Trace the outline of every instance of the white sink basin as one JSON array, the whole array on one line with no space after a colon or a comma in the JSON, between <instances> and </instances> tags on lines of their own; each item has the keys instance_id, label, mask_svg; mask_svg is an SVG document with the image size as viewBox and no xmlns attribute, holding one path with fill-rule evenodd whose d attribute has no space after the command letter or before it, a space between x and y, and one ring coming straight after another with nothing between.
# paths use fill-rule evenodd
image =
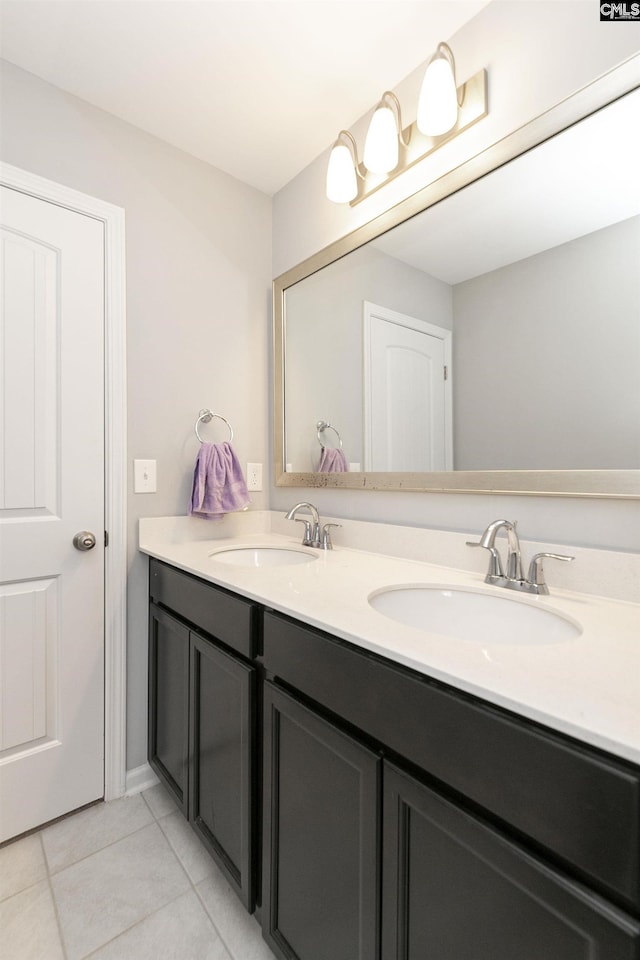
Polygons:
<instances>
[{"instance_id":1,"label":"white sink basin","mask_svg":"<svg viewBox=\"0 0 640 960\"><path fill-rule=\"evenodd\" d=\"M223 549L209 554L210 559L237 566L252 567L270 567L300 564L310 562L317 559L315 554L291 548L265 547L240 547Z\"/></svg>"},{"instance_id":2,"label":"white sink basin","mask_svg":"<svg viewBox=\"0 0 640 960\"><path fill-rule=\"evenodd\" d=\"M583 629L576 622L552 611L517 598L505 591L505 596L455 587L409 585L378 590L369 596L369 603L375 610L396 621L424 631L485 644L551 644L570 640L580 635Z\"/></svg>"}]
</instances>

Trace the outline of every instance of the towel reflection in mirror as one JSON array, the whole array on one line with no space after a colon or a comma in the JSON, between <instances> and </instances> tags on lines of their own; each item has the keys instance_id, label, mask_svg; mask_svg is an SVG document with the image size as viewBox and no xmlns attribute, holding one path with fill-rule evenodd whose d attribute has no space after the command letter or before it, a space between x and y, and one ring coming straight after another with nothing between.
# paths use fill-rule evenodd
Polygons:
<instances>
[{"instance_id":1,"label":"towel reflection in mirror","mask_svg":"<svg viewBox=\"0 0 640 960\"><path fill-rule=\"evenodd\" d=\"M318 468L318 472L335 473L348 472L348 463L342 449L336 448L323 447Z\"/></svg>"},{"instance_id":2,"label":"towel reflection in mirror","mask_svg":"<svg viewBox=\"0 0 640 960\"><path fill-rule=\"evenodd\" d=\"M339 432L335 426L325 420L318 420L316 424L316 433L317 439L321 447L321 457L317 472L334 473L348 472L349 467L343 451L342 439ZM324 440L324 433L328 430L332 431L335 436L338 446L336 447L326 447Z\"/></svg>"}]
</instances>

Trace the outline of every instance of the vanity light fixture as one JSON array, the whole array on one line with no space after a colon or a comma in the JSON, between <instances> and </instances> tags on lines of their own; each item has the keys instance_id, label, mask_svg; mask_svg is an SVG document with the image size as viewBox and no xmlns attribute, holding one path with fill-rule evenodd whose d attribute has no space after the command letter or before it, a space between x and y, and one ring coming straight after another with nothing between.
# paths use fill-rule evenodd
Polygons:
<instances>
[{"instance_id":1,"label":"vanity light fixture","mask_svg":"<svg viewBox=\"0 0 640 960\"><path fill-rule=\"evenodd\" d=\"M425 72L418 104L416 124L421 133L431 137L440 136L450 131L456 124L458 117L458 109L463 103L459 100L455 75L455 62L452 51L446 43L440 43L435 53L429 61ZM461 87L462 96L464 99L464 87Z\"/></svg>"},{"instance_id":2,"label":"vanity light fixture","mask_svg":"<svg viewBox=\"0 0 640 960\"><path fill-rule=\"evenodd\" d=\"M360 170L357 157L357 146L354 138L347 130L341 130L332 148L327 169L326 186L326 197L336 203L344 203L353 201L356 197L358 192L358 178L363 176Z\"/></svg>"},{"instance_id":3,"label":"vanity light fixture","mask_svg":"<svg viewBox=\"0 0 640 960\"><path fill-rule=\"evenodd\" d=\"M358 162L356 141L349 131L342 130L332 148L327 171L326 196L334 202L354 205L487 115L487 85L486 72L483 68L458 88L456 82L454 56L448 44L441 42L428 62L419 99L416 121L403 129L400 104L394 92L386 91L376 106L366 135L363 163Z\"/></svg>"},{"instance_id":4,"label":"vanity light fixture","mask_svg":"<svg viewBox=\"0 0 640 960\"><path fill-rule=\"evenodd\" d=\"M387 174L391 172L397 167L399 160L399 144L407 148L408 144L403 135L400 104L396 96L391 91L386 91L376 107L369 126L365 142L363 162L367 170L375 174Z\"/></svg>"}]
</instances>

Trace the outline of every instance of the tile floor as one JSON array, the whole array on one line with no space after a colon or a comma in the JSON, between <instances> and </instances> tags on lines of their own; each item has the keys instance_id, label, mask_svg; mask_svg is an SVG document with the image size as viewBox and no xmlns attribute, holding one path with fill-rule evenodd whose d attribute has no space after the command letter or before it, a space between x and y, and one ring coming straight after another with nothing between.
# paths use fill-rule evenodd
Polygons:
<instances>
[{"instance_id":1,"label":"tile floor","mask_svg":"<svg viewBox=\"0 0 640 960\"><path fill-rule=\"evenodd\" d=\"M5 960L219 960L275 960L261 937L259 924L248 914L163 787L158 785L138 795L89 808L0 849L0 956Z\"/></svg>"}]
</instances>

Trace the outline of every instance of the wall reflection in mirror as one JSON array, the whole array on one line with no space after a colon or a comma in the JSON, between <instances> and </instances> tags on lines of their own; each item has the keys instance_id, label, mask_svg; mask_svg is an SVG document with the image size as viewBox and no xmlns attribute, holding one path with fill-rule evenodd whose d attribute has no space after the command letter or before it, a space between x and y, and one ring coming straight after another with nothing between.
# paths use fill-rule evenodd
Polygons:
<instances>
[{"instance_id":1,"label":"wall reflection in mirror","mask_svg":"<svg viewBox=\"0 0 640 960\"><path fill-rule=\"evenodd\" d=\"M602 110L285 290L285 461L289 472L318 472L324 446L334 445L335 433L318 436L317 422L324 419L340 432L346 468L352 471L628 470L640 468L640 180L639 90Z\"/></svg>"}]
</instances>

